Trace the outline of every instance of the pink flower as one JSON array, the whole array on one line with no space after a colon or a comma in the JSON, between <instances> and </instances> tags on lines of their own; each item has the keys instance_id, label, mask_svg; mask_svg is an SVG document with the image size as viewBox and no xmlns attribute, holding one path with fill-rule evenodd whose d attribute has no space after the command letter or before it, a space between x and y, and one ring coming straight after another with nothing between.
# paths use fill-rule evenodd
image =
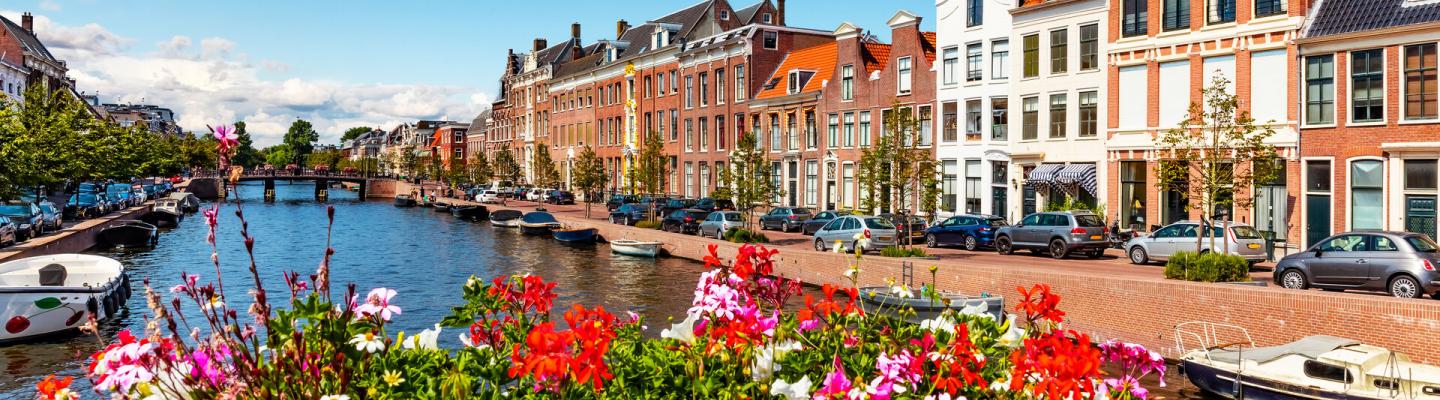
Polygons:
<instances>
[{"instance_id":1,"label":"pink flower","mask_svg":"<svg viewBox=\"0 0 1440 400\"><path fill-rule=\"evenodd\" d=\"M837 354L833 360L834 370L825 376L822 387L815 393L815 399L827 399L847 396L852 388L852 384L845 373L843 364Z\"/></svg>"},{"instance_id":2,"label":"pink flower","mask_svg":"<svg viewBox=\"0 0 1440 400\"><path fill-rule=\"evenodd\" d=\"M378 315L383 321L389 321L393 314L401 314L401 308L397 306L390 304L390 300L398 293L395 290L381 287L373 289L368 295L364 303L354 306L353 311L363 316L367 316Z\"/></svg>"},{"instance_id":3,"label":"pink flower","mask_svg":"<svg viewBox=\"0 0 1440 400\"><path fill-rule=\"evenodd\" d=\"M217 204L203 211L202 213L205 219L208 229L207 241L211 244L215 244L216 236L216 228L218 224L218 219L219 205Z\"/></svg>"},{"instance_id":4,"label":"pink flower","mask_svg":"<svg viewBox=\"0 0 1440 400\"><path fill-rule=\"evenodd\" d=\"M238 136L229 125L220 124L213 128L214 136L217 140L221 151L234 147L238 144Z\"/></svg>"}]
</instances>

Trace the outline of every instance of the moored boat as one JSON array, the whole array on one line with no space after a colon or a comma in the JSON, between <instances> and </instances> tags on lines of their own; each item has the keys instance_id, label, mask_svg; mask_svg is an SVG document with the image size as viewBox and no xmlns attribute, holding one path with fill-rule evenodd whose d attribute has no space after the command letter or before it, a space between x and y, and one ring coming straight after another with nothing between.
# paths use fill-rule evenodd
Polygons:
<instances>
[{"instance_id":1,"label":"moored boat","mask_svg":"<svg viewBox=\"0 0 1440 400\"><path fill-rule=\"evenodd\" d=\"M660 242L646 241L640 241L628 239L613 240L609 242L612 252L625 255L644 257L657 257L662 246Z\"/></svg>"},{"instance_id":2,"label":"moored boat","mask_svg":"<svg viewBox=\"0 0 1440 400\"><path fill-rule=\"evenodd\" d=\"M917 289L903 288L898 290L909 290L908 296L889 287L863 287L858 289L862 307L867 313L884 312L894 312L907 307L915 312L908 320L916 323L939 316L946 310L962 311L968 308L993 317L998 321L1005 320L1003 296L973 296L947 291L936 292L934 297L927 297Z\"/></svg>"},{"instance_id":3,"label":"moored boat","mask_svg":"<svg viewBox=\"0 0 1440 400\"><path fill-rule=\"evenodd\" d=\"M159 227L177 227L179 223L183 218L183 214L167 209L156 208L141 215L137 219L143 222Z\"/></svg>"},{"instance_id":4,"label":"moored boat","mask_svg":"<svg viewBox=\"0 0 1440 400\"><path fill-rule=\"evenodd\" d=\"M519 226L521 233L539 235L550 235L553 230L561 228L562 224L558 222L553 215L544 211L535 211L524 214L520 219Z\"/></svg>"},{"instance_id":5,"label":"moored boat","mask_svg":"<svg viewBox=\"0 0 1440 400\"><path fill-rule=\"evenodd\" d=\"M183 214L183 211L178 200L170 198L157 199L153 207L153 210L158 211L165 211L177 214Z\"/></svg>"},{"instance_id":6,"label":"moored boat","mask_svg":"<svg viewBox=\"0 0 1440 400\"><path fill-rule=\"evenodd\" d=\"M477 205L470 205L466 206L455 206L450 209L451 213L453 217L473 221L478 221L486 219L489 217L489 212L486 207Z\"/></svg>"},{"instance_id":7,"label":"moored boat","mask_svg":"<svg viewBox=\"0 0 1440 400\"><path fill-rule=\"evenodd\" d=\"M433 211L438 212L449 212L451 207L448 203L440 202L434 202L433 205Z\"/></svg>"},{"instance_id":8,"label":"moored boat","mask_svg":"<svg viewBox=\"0 0 1440 400\"><path fill-rule=\"evenodd\" d=\"M394 206L403 208L414 207L418 204L412 196L408 195L397 195L394 199Z\"/></svg>"},{"instance_id":9,"label":"moored boat","mask_svg":"<svg viewBox=\"0 0 1440 400\"><path fill-rule=\"evenodd\" d=\"M122 248L141 248L154 246L158 240L158 230L155 225L135 220L127 220L107 227L96 233L101 243L110 246Z\"/></svg>"},{"instance_id":10,"label":"moored boat","mask_svg":"<svg viewBox=\"0 0 1440 400\"><path fill-rule=\"evenodd\" d=\"M587 243L594 242L598 233L598 229L594 228L561 228L553 231L552 236L559 241L573 243Z\"/></svg>"},{"instance_id":11,"label":"moored boat","mask_svg":"<svg viewBox=\"0 0 1440 400\"><path fill-rule=\"evenodd\" d=\"M1222 398L1271 400L1310 399L1378 400L1385 399L1429 400L1440 399L1440 368L1410 361L1408 357L1394 351L1348 339L1322 335L1310 336L1279 346L1257 347L1247 331L1237 326L1204 322L1186 322L1176 326L1175 340L1182 355L1179 362L1182 372L1195 386L1208 393Z\"/></svg>"},{"instance_id":12,"label":"moored boat","mask_svg":"<svg viewBox=\"0 0 1440 400\"><path fill-rule=\"evenodd\" d=\"M186 213L197 212L201 205L200 199L195 194L187 192L175 192L168 195L166 199L171 199L175 200L180 211Z\"/></svg>"},{"instance_id":13,"label":"moored boat","mask_svg":"<svg viewBox=\"0 0 1440 400\"><path fill-rule=\"evenodd\" d=\"M514 210L499 210L490 214L490 221L493 226L510 228L519 227L520 220L523 215L520 211Z\"/></svg>"},{"instance_id":14,"label":"moored boat","mask_svg":"<svg viewBox=\"0 0 1440 400\"><path fill-rule=\"evenodd\" d=\"M116 316L131 293L128 280L125 276L123 266L116 260L99 256L75 254L58 254L54 255L25 258L0 264L0 321L4 321L4 327L0 331L0 343L71 330L85 323L92 314L98 321Z\"/></svg>"}]
</instances>

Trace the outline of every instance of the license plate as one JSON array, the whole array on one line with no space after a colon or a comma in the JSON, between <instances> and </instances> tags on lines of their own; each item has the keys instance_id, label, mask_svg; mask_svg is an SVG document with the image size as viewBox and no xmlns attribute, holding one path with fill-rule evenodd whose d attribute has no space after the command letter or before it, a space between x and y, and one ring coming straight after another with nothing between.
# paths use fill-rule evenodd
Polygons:
<instances>
[{"instance_id":1,"label":"license plate","mask_svg":"<svg viewBox=\"0 0 1440 400\"><path fill-rule=\"evenodd\" d=\"M877 237L878 241L882 241L882 242L891 240L891 238L889 237Z\"/></svg>"},{"instance_id":2,"label":"license plate","mask_svg":"<svg viewBox=\"0 0 1440 400\"><path fill-rule=\"evenodd\" d=\"M1261 246L1259 244L1251 243L1252 244L1247 244L1247 248L1252 249L1259 249Z\"/></svg>"},{"instance_id":3,"label":"license plate","mask_svg":"<svg viewBox=\"0 0 1440 400\"><path fill-rule=\"evenodd\" d=\"M1103 237L1099 235L1091 235L1089 238L1092 240L1099 240Z\"/></svg>"}]
</instances>

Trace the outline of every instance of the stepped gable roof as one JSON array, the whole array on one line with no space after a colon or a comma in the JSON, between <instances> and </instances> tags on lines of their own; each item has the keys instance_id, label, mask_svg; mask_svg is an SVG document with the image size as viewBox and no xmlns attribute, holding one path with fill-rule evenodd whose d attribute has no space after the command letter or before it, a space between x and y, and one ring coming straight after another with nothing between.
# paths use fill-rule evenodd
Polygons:
<instances>
[{"instance_id":1,"label":"stepped gable roof","mask_svg":"<svg viewBox=\"0 0 1440 400\"><path fill-rule=\"evenodd\" d=\"M1304 37L1318 37L1405 26L1440 21L1440 2L1421 0L1320 0L1316 4Z\"/></svg>"},{"instance_id":2,"label":"stepped gable roof","mask_svg":"<svg viewBox=\"0 0 1440 400\"><path fill-rule=\"evenodd\" d=\"M798 50L791 51L782 62L770 79L766 83L761 92L756 95L757 100L781 97L789 95L790 72L795 70L816 72L804 82L800 93L822 90L824 79L836 68L838 52L838 42L831 41L820 45Z\"/></svg>"}]
</instances>

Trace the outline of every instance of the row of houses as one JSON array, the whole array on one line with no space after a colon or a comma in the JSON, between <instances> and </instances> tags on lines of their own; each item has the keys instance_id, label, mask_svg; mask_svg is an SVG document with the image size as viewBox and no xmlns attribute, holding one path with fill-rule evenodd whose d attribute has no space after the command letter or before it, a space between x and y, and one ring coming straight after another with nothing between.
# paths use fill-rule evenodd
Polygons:
<instances>
[{"instance_id":1,"label":"row of houses","mask_svg":"<svg viewBox=\"0 0 1440 400\"><path fill-rule=\"evenodd\" d=\"M862 25L845 21L833 29L796 28L785 24L785 3L766 0L737 9L724 0L708 0L642 23L617 22L613 38L585 43L578 23L559 44L537 38L527 52L508 52L500 82L501 94L487 114L487 124L453 154L511 152L530 174L528 161L539 151L547 151L568 183L572 161L584 146L594 147L621 188L636 151L651 136L663 141L670 165L666 188L674 196L703 197L713 190L739 135L756 132L771 161L772 176L784 193L775 204L840 209L855 208L866 189L857 180L860 152L887 132L885 113L897 105L923 122L921 146L933 152L941 185L941 214L984 213L1015 219L1060 202L1099 204L1122 227L1143 230L1200 215L1179 194L1157 190L1158 135L1177 126L1214 78L1225 78L1241 109L1277 133L1268 139L1283 159L1281 178L1233 190L1254 200L1253 206L1215 211L1303 246L1338 231L1357 229L1411 230L1435 235L1440 143L1436 46L1440 39L1440 2L1427 0L1023 0L1010 5L981 0L936 0L936 32L921 31L922 14L900 10L886 20L861 21L889 31L887 44Z\"/></svg>"}]
</instances>

